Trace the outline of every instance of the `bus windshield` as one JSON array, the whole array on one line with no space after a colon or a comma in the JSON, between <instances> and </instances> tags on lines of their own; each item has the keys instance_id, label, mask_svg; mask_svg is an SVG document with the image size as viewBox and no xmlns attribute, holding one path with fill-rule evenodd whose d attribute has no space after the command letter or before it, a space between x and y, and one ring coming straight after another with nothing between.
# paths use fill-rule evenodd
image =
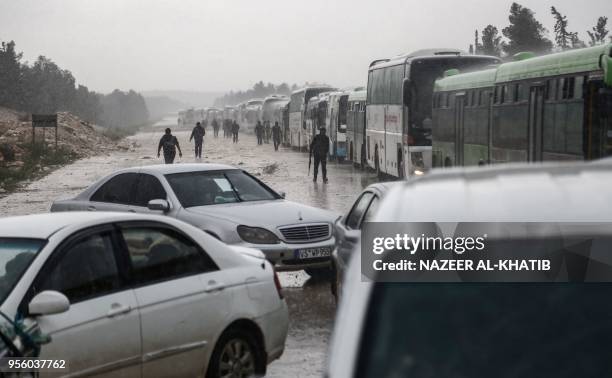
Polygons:
<instances>
[{"instance_id":1,"label":"bus windshield","mask_svg":"<svg viewBox=\"0 0 612 378\"><path fill-rule=\"evenodd\" d=\"M429 129L430 127L425 120L431 120L432 114L432 97L435 80L443 77L445 71L451 69L457 69L461 71L474 71L499 62L496 58L482 57L484 58L472 57L468 58L462 57L446 57L444 58L433 58L416 60L411 63L410 68L411 93L410 98L410 107L411 111L410 128L425 129Z\"/></svg>"}]
</instances>

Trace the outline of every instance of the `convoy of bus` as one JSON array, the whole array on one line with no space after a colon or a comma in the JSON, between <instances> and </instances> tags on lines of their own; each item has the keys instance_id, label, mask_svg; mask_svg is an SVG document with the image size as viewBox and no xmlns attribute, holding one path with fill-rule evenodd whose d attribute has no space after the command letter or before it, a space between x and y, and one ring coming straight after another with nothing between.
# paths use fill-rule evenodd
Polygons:
<instances>
[{"instance_id":1,"label":"convoy of bus","mask_svg":"<svg viewBox=\"0 0 612 378\"><path fill-rule=\"evenodd\" d=\"M379 174L401 178L424 173L433 167L528 161L581 159L595 159L612 154L612 43L600 46L574 50L538 57L525 53L518 54L513 62L503 63L498 57L467 54L457 49L430 49L372 62L368 70L367 90L340 91L328 85L308 86L293 92L290 97L275 95L262 99L253 99L236 106L236 118L251 131L257 121L279 122L282 130L282 141L285 146L306 150L319 128L325 127L330 138L330 158L345 159L360 167L368 167Z\"/></svg>"},{"instance_id":2,"label":"convoy of bus","mask_svg":"<svg viewBox=\"0 0 612 378\"><path fill-rule=\"evenodd\" d=\"M453 70L436 82L433 104L433 164L437 167L479 165L512 162L533 162L555 160L589 160L609 156L612 152L612 44L535 57L530 54L520 54L512 61L488 70L459 74Z\"/></svg>"}]
</instances>

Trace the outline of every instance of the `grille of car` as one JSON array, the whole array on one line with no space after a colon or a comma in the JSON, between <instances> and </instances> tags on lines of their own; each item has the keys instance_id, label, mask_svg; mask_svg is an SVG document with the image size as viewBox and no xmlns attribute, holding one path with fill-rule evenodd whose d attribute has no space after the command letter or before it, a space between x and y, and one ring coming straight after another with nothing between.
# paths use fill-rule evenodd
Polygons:
<instances>
[{"instance_id":1,"label":"grille of car","mask_svg":"<svg viewBox=\"0 0 612 378\"><path fill-rule=\"evenodd\" d=\"M306 242L316 240L320 240L327 239L330 235L330 224L310 224L312 225L294 226L280 228L280 231L286 241L297 242Z\"/></svg>"}]
</instances>

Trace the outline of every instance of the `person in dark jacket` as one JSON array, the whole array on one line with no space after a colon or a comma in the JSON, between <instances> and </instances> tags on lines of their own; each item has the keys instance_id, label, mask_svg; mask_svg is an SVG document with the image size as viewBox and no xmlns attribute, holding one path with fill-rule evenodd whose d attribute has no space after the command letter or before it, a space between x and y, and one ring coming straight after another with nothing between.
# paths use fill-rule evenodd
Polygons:
<instances>
[{"instance_id":1,"label":"person in dark jacket","mask_svg":"<svg viewBox=\"0 0 612 378\"><path fill-rule=\"evenodd\" d=\"M271 133L270 121L265 121L265 127L264 125L265 133L265 143L268 144L269 144Z\"/></svg>"},{"instance_id":2,"label":"person in dark jacket","mask_svg":"<svg viewBox=\"0 0 612 378\"><path fill-rule=\"evenodd\" d=\"M278 151L278 148L281 142L281 129L277 121L275 124L272 128L272 134L274 146L275 151Z\"/></svg>"},{"instance_id":3,"label":"person in dark jacket","mask_svg":"<svg viewBox=\"0 0 612 378\"><path fill-rule=\"evenodd\" d=\"M321 128L319 134L314 137L312 142L310 146L310 154L312 154L314 158L314 175L313 182L317 182L317 178L319 165L321 165L322 172L323 176L323 182L326 183L328 182L326 164L327 160L327 156L329 152L329 145L330 141L328 136L326 134L326 128Z\"/></svg>"},{"instance_id":4,"label":"person in dark jacket","mask_svg":"<svg viewBox=\"0 0 612 378\"><path fill-rule=\"evenodd\" d=\"M219 127L220 128L218 123L215 123L211 126L213 126L214 137L217 138L218 138L219 131Z\"/></svg>"},{"instance_id":5,"label":"person in dark jacket","mask_svg":"<svg viewBox=\"0 0 612 378\"><path fill-rule=\"evenodd\" d=\"M238 136L240 125L234 120L231 126L231 130L233 138L233 143L238 143Z\"/></svg>"},{"instance_id":6,"label":"person in dark jacket","mask_svg":"<svg viewBox=\"0 0 612 378\"><path fill-rule=\"evenodd\" d=\"M197 122L197 123L193 130L192 131L189 141L194 140L195 144L195 158L197 159L201 159L203 143L203 139L205 135L205 129L202 127L200 122Z\"/></svg>"},{"instance_id":7,"label":"person in dark jacket","mask_svg":"<svg viewBox=\"0 0 612 378\"><path fill-rule=\"evenodd\" d=\"M263 141L264 128L260 121L258 121L255 127L255 132L257 139L257 143L258 145L262 145Z\"/></svg>"},{"instance_id":8,"label":"person in dark jacket","mask_svg":"<svg viewBox=\"0 0 612 378\"><path fill-rule=\"evenodd\" d=\"M163 147L164 158L166 164L173 164L176 154L177 148L179 152L179 157L182 157L182 152L180 148L179 143L176 137L171 134L171 129L167 128L164 135L160 139L157 153L158 159L160 156L160 152Z\"/></svg>"}]
</instances>

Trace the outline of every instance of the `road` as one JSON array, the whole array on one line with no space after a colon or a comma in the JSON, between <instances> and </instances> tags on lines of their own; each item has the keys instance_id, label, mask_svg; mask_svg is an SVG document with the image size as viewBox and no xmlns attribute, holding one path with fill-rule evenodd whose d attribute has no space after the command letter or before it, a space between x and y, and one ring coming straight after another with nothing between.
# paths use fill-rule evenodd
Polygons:
<instances>
[{"instance_id":1,"label":"road","mask_svg":"<svg viewBox=\"0 0 612 378\"><path fill-rule=\"evenodd\" d=\"M348 164L328 163L329 184L313 183L308 174L308 155L283 148L275 152L272 144L257 145L254 135L241 134L239 144L232 144L230 139L212 138L210 127L204 142L203 162L225 163L247 170L278 191L285 191L287 199L344 213L350 206L361 189L376 179L370 174L366 174ZM326 360L329 337L333 326L335 307L327 282L316 282L303 272L287 272L280 275L290 313L290 327L285 352L281 358L270 365L267 377L320 377ZM162 163L156 156L157 143L162 134L163 123L149 131L137 134L129 138L132 149L84 159L59 169L37 181L29 183L21 190L0 199L0 215L5 216L47 212L53 200L76 195L96 180L120 168ZM182 147L184 155L177 163L193 163L193 144L188 143L189 131L174 131Z\"/></svg>"}]
</instances>

